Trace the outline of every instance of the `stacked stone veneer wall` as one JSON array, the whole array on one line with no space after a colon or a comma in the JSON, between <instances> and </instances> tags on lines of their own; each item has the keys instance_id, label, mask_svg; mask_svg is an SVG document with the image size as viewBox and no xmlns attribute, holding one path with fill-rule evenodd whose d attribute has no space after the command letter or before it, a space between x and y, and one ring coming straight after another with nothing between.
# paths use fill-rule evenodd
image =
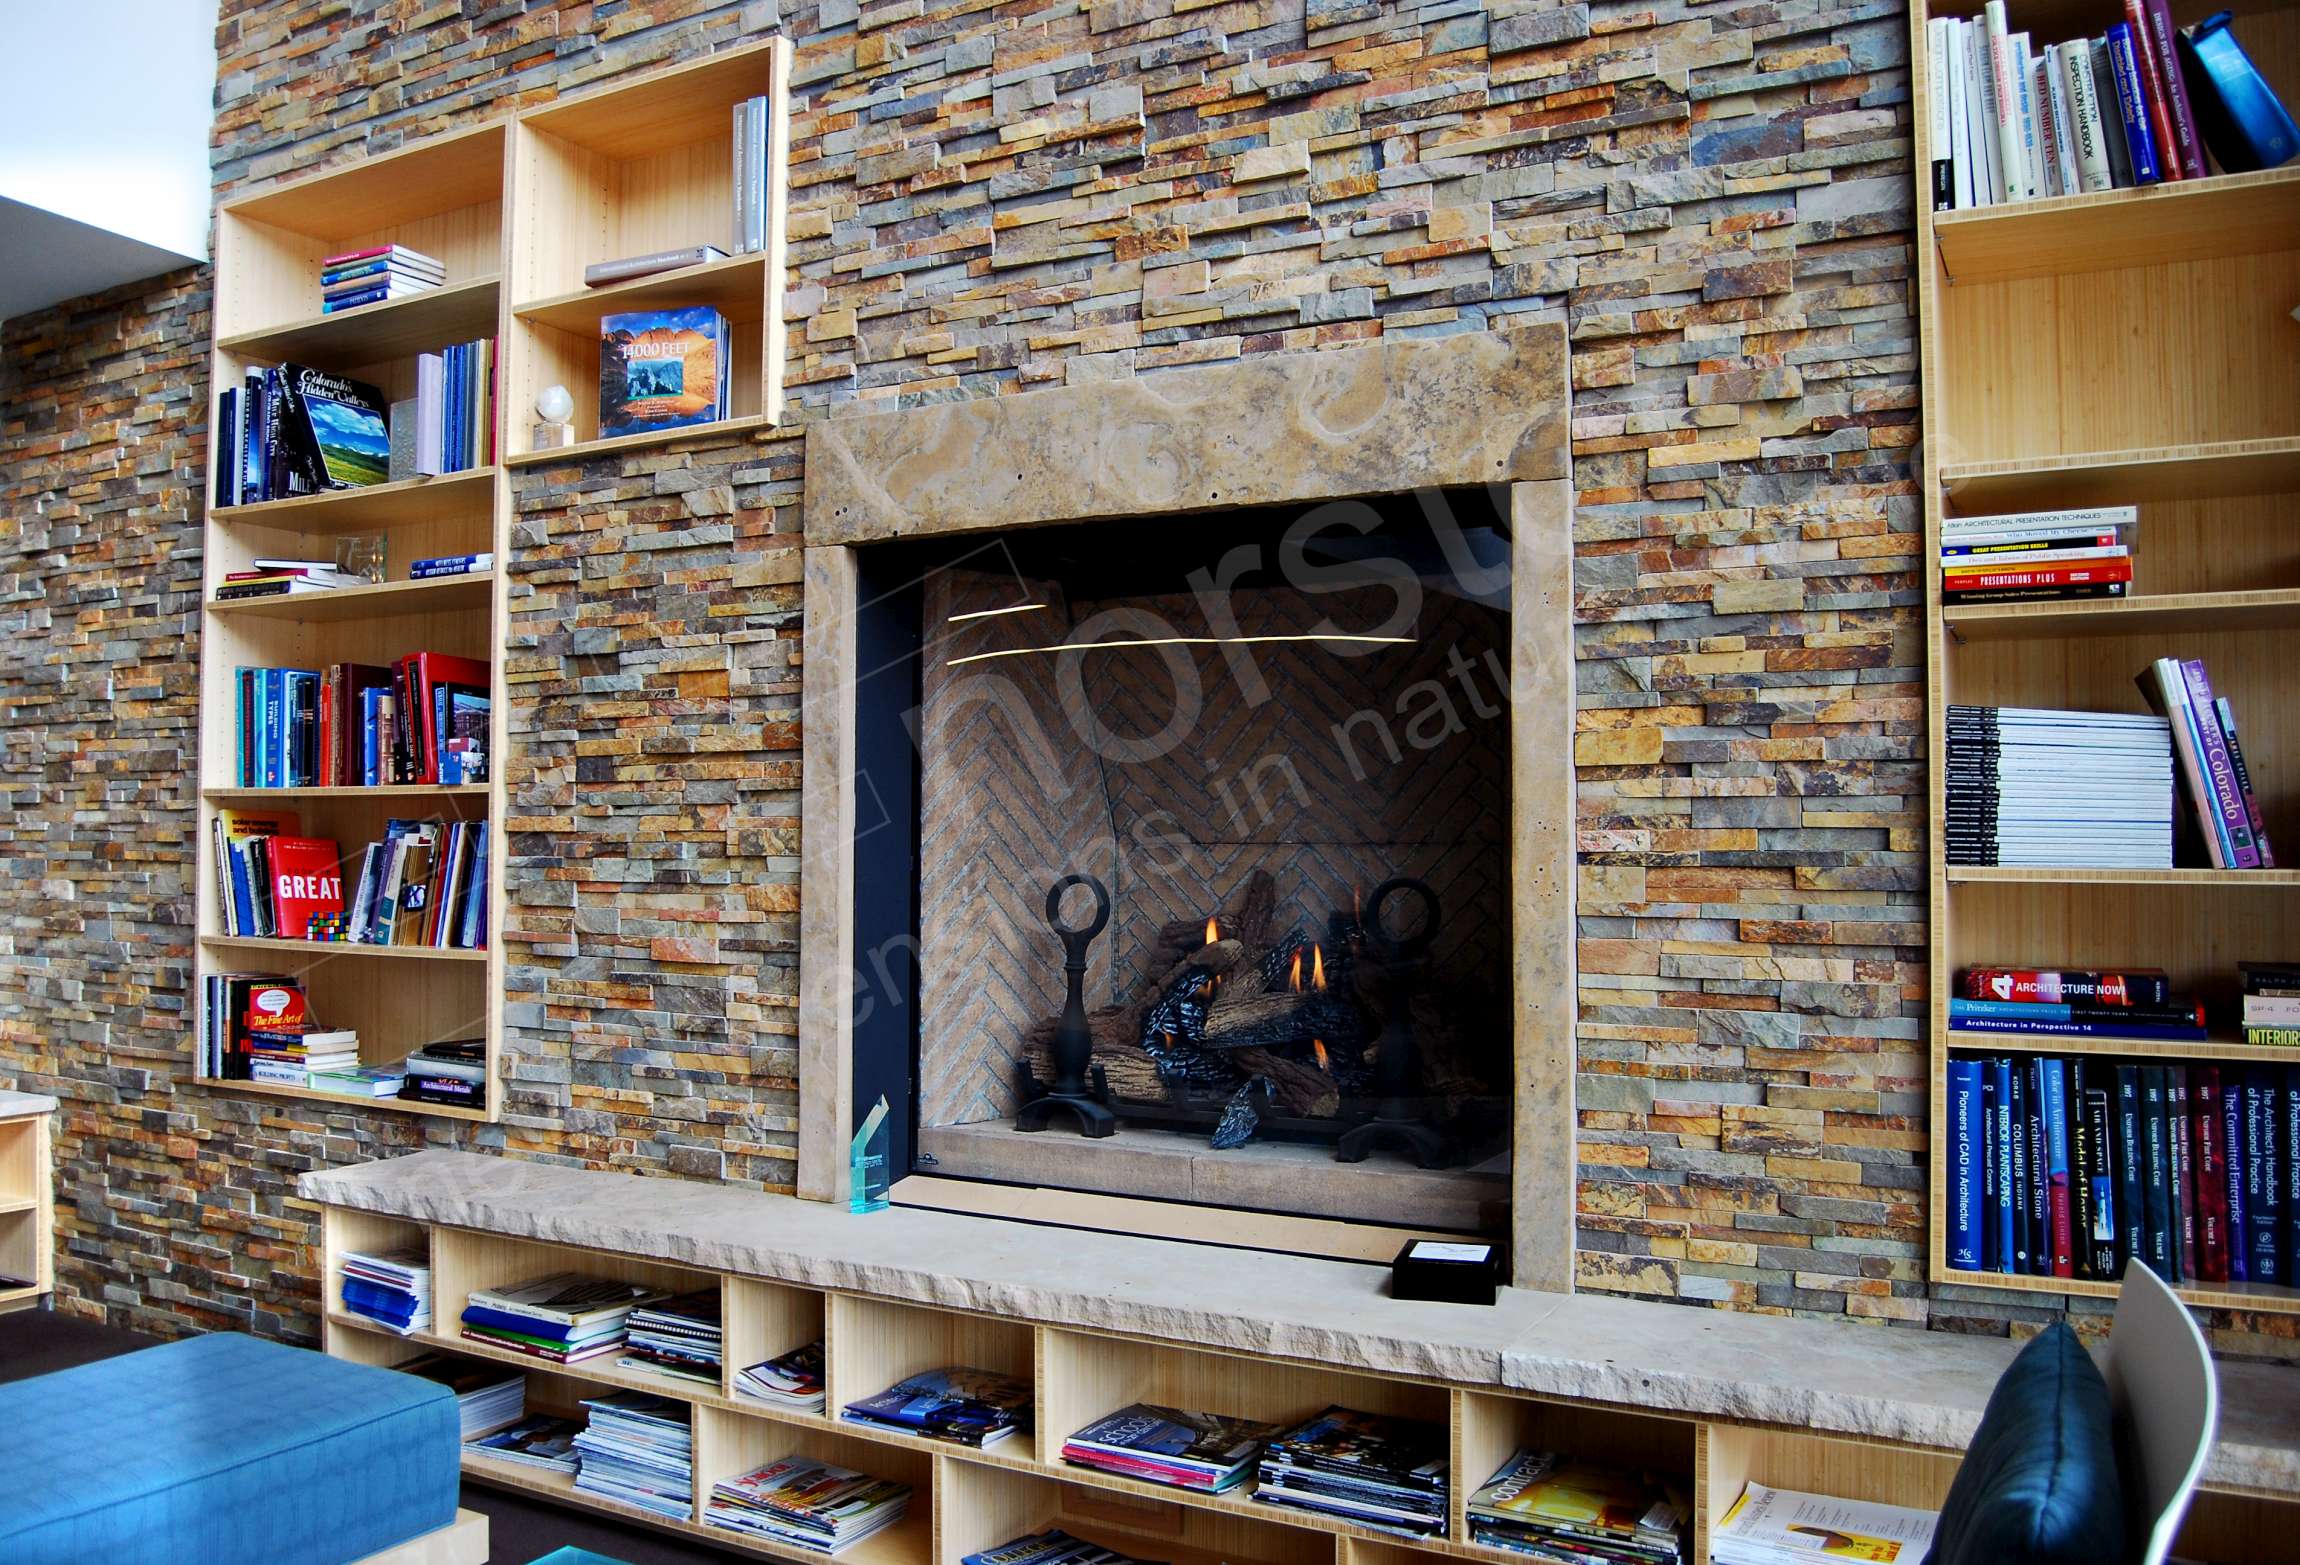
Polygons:
<instances>
[{"instance_id":1,"label":"stacked stone veneer wall","mask_svg":"<svg viewBox=\"0 0 2300 1565\"><path fill-rule=\"evenodd\" d=\"M1295 0L800 4L641 0L499 5L225 0L215 150L218 188L315 166L782 26L796 42L790 386L802 421L877 399L983 396L1394 333L1477 331L1532 315L1572 324L1581 664L1580 1283L1645 1296L1993 1331L2054 1309L1924 1285L1923 776L1906 19L1901 4ZM504 1123L479 1129L265 1102L185 1087L195 595L205 419L206 276L192 272L6 324L0 500L0 1079L62 1095L63 1306L165 1331L241 1323L299 1338L313 1332L312 1222L289 1196L296 1172L440 1142L659 1173L789 1185L794 1131L799 441L780 437L522 471L513 552L509 1076ZM2228 1317L2223 1345L2261 1344L2277 1323Z\"/></svg>"}]
</instances>

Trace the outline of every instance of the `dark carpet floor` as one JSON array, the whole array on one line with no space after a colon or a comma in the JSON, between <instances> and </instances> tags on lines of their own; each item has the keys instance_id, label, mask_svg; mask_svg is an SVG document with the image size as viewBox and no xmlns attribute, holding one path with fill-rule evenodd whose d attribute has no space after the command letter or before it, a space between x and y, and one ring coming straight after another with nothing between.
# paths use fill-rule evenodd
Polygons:
<instances>
[{"instance_id":1,"label":"dark carpet floor","mask_svg":"<svg viewBox=\"0 0 2300 1565\"><path fill-rule=\"evenodd\" d=\"M524 1565L564 1545L576 1545L633 1565L754 1565L758 1556L730 1554L663 1533L560 1507L517 1493L466 1481L462 1491L462 1505L490 1516L491 1565ZM42 1310L26 1310L0 1316L0 1381L23 1379L155 1345L155 1338Z\"/></svg>"}]
</instances>

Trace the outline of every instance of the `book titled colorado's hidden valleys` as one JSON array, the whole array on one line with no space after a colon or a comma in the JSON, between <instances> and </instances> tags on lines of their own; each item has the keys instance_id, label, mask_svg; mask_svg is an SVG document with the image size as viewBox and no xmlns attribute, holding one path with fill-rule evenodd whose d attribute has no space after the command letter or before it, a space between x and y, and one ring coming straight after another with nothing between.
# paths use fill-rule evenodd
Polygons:
<instances>
[{"instance_id":1,"label":"book titled colorado's hidden valleys","mask_svg":"<svg viewBox=\"0 0 2300 1565\"><path fill-rule=\"evenodd\" d=\"M729 332L724 317L712 307L696 306L678 309L617 314L602 317L599 429L602 438L650 432L718 421L729 416Z\"/></svg>"}]
</instances>

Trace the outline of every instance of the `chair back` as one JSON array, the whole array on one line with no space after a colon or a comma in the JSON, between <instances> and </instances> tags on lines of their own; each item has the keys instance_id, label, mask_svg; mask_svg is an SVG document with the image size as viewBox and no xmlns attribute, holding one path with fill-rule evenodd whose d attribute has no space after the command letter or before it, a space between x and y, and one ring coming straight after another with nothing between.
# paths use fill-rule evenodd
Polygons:
<instances>
[{"instance_id":1,"label":"chair back","mask_svg":"<svg viewBox=\"0 0 2300 1565\"><path fill-rule=\"evenodd\" d=\"M2163 1565L2178 1532L2212 1443L2217 1423L2217 1380L2205 1341L2177 1294L2137 1259L2125 1268L2111 1337L2100 1365L2107 1385L2122 1452L2129 1466L2125 1482L2138 1488L2135 1523L2148 1531L2138 1559L2145 1565Z\"/></svg>"}]
</instances>

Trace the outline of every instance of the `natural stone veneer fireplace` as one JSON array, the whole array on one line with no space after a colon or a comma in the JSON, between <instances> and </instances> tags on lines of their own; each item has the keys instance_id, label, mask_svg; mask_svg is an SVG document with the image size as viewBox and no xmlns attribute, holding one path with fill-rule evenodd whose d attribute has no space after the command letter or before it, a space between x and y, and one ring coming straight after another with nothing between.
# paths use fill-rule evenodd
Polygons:
<instances>
[{"instance_id":1,"label":"natural stone veneer fireplace","mask_svg":"<svg viewBox=\"0 0 2300 1565\"><path fill-rule=\"evenodd\" d=\"M882 1092L891 1101L900 1198L1350 1253L1376 1254L1393 1228L1482 1232L1511 1240L1520 1283L1567 1285L1572 1216L1571 628L1566 349L1558 327L1287 354L1140 380L835 419L808 428L805 842L802 887L802 1193L837 1196L851 1127ZM1060 920L1083 929L1106 891L1108 924L1081 948L1084 1027L1062 1034L1065 943L1048 924L1048 890L1069 875ZM1092 1042L1086 1097L1033 1109ZM1168 1207L1030 1197L1057 1190L1221 1208L1213 1221ZM1252 1211L1338 1222L1255 1222Z\"/></svg>"}]
</instances>

